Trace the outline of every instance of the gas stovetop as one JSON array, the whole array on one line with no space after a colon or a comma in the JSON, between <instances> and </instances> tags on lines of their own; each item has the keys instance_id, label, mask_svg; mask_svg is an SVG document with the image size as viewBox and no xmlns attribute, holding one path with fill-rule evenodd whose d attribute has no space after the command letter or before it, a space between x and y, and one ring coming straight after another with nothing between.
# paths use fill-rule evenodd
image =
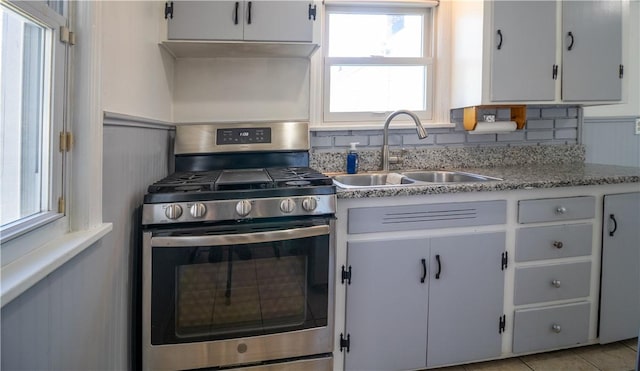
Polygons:
<instances>
[{"instance_id":1,"label":"gas stovetop","mask_svg":"<svg viewBox=\"0 0 640 371\"><path fill-rule=\"evenodd\" d=\"M278 167L276 168L241 169L177 172L149 186L148 193L145 197L145 203L164 202L194 201L228 199L252 197L270 197L300 195L324 194L328 192L335 192L331 178L310 168L304 167Z\"/></svg>"},{"instance_id":2,"label":"gas stovetop","mask_svg":"<svg viewBox=\"0 0 640 371\"><path fill-rule=\"evenodd\" d=\"M331 178L308 167L276 167L272 168L240 169L177 172L149 186L143 205L143 224L158 224L207 221L214 221L291 216L303 216L333 214L335 210L335 188Z\"/></svg>"}]
</instances>

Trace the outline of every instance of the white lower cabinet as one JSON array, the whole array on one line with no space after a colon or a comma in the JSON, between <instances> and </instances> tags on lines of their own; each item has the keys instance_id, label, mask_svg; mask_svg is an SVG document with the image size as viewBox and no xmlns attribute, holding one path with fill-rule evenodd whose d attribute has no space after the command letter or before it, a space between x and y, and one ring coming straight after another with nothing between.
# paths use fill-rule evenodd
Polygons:
<instances>
[{"instance_id":1,"label":"white lower cabinet","mask_svg":"<svg viewBox=\"0 0 640 371\"><path fill-rule=\"evenodd\" d=\"M640 329L640 192L614 195L606 195L604 199L602 264L599 335L601 344L636 337Z\"/></svg>"},{"instance_id":2,"label":"white lower cabinet","mask_svg":"<svg viewBox=\"0 0 640 371\"><path fill-rule=\"evenodd\" d=\"M581 302L573 304L516 310L514 314L514 326L513 353L520 353L537 351L584 343L588 340L590 311L590 302Z\"/></svg>"},{"instance_id":3,"label":"white lower cabinet","mask_svg":"<svg viewBox=\"0 0 640 371\"><path fill-rule=\"evenodd\" d=\"M523 200L518 201L518 223L523 224L552 222L557 224L523 227L516 230L514 287L513 300L514 309L512 353L522 353L547 350L587 343L589 338L591 311L591 288L593 226L591 222L583 220L595 217L595 196L580 196Z\"/></svg>"},{"instance_id":4,"label":"white lower cabinet","mask_svg":"<svg viewBox=\"0 0 640 371\"><path fill-rule=\"evenodd\" d=\"M408 370L500 356L502 338L499 326L503 313L504 275L501 263L505 248L505 233L493 232L440 237L360 241L347 243L347 257L351 278L347 288L346 311L346 331L349 337L349 350L345 357L345 369L350 370Z\"/></svg>"},{"instance_id":5,"label":"white lower cabinet","mask_svg":"<svg viewBox=\"0 0 640 371\"><path fill-rule=\"evenodd\" d=\"M612 342L637 336L640 322L640 194L635 183L630 184L477 194L352 199L338 204L337 243L337 308L335 370L413 370L476 362L592 344Z\"/></svg>"}]
</instances>

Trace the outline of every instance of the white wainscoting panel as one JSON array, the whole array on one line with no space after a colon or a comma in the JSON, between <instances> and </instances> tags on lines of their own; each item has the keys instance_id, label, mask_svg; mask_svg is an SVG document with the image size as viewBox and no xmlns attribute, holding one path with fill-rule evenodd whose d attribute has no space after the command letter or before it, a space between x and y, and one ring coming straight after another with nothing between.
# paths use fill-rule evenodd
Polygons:
<instances>
[{"instance_id":1,"label":"white wainscoting panel","mask_svg":"<svg viewBox=\"0 0 640 371\"><path fill-rule=\"evenodd\" d=\"M151 122L146 126L139 123L145 120L135 119L130 123L123 116L106 119L104 128L103 195L95 194L103 199L103 221L113 223L113 231L102 240L98 241L2 308L1 317L1 370L122 370L133 369L132 314L133 277L132 258L138 246L138 225L137 210L149 184L166 176L169 170L170 146L174 128Z\"/></svg>"},{"instance_id":2,"label":"white wainscoting panel","mask_svg":"<svg viewBox=\"0 0 640 371\"><path fill-rule=\"evenodd\" d=\"M585 147L586 155L586 162L593 163L640 167L640 135L635 133L635 121L637 117L585 118L584 119L582 133L582 142Z\"/></svg>"}]
</instances>

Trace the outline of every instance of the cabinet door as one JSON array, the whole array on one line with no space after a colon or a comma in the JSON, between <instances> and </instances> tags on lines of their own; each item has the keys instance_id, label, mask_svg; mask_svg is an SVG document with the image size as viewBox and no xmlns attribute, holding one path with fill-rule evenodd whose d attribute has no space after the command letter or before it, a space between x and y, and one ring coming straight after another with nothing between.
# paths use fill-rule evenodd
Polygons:
<instances>
[{"instance_id":1,"label":"cabinet door","mask_svg":"<svg viewBox=\"0 0 640 371\"><path fill-rule=\"evenodd\" d=\"M607 195L604 199L603 237L599 335L601 343L607 343L637 336L640 325L640 193L629 193L631 194Z\"/></svg>"},{"instance_id":2,"label":"cabinet door","mask_svg":"<svg viewBox=\"0 0 640 371\"><path fill-rule=\"evenodd\" d=\"M302 1L246 1L247 15L244 30L244 41L275 41L308 42L312 42L313 20L309 18L309 6L312 2Z\"/></svg>"},{"instance_id":3,"label":"cabinet door","mask_svg":"<svg viewBox=\"0 0 640 371\"><path fill-rule=\"evenodd\" d=\"M173 40L242 40L243 34L243 24L244 2L224 1L188 1L174 0L174 5L173 18L169 18L168 23L168 39Z\"/></svg>"},{"instance_id":4,"label":"cabinet door","mask_svg":"<svg viewBox=\"0 0 640 371\"><path fill-rule=\"evenodd\" d=\"M351 284L347 286L346 311L346 331L351 337L351 344L349 352L345 354L345 370L403 370L424 368L426 364L427 304L427 292L428 280L420 281L424 274L422 259L428 264L428 239L407 239L405 240L384 240L348 243L348 263L352 268Z\"/></svg>"},{"instance_id":5,"label":"cabinet door","mask_svg":"<svg viewBox=\"0 0 640 371\"><path fill-rule=\"evenodd\" d=\"M621 100L622 81L619 75L619 69L622 62L622 5L620 0L610 1L562 1L562 97L563 101L614 101Z\"/></svg>"},{"instance_id":6,"label":"cabinet door","mask_svg":"<svg viewBox=\"0 0 640 371\"><path fill-rule=\"evenodd\" d=\"M429 285L429 313L427 367L495 357L501 354L502 337L499 333L499 319L503 314L504 274L501 265L502 254L505 249L505 233L492 233L433 238L431 242Z\"/></svg>"},{"instance_id":7,"label":"cabinet door","mask_svg":"<svg viewBox=\"0 0 640 371\"><path fill-rule=\"evenodd\" d=\"M496 101L553 101L555 94L555 81L553 77L553 70L555 62L556 44L556 1L494 1L493 6L493 25L491 41L491 100Z\"/></svg>"}]
</instances>

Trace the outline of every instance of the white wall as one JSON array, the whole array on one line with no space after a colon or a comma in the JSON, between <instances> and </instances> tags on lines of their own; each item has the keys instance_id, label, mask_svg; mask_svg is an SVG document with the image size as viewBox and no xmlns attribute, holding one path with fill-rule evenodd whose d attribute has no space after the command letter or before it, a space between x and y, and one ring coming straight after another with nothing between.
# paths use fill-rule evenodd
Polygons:
<instances>
[{"instance_id":1,"label":"white wall","mask_svg":"<svg viewBox=\"0 0 640 371\"><path fill-rule=\"evenodd\" d=\"M623 34L623 38L626 38L624 46L626 59L624 69L625 81L628 91L625 103L621 104L590 107L585 107L584 112L584 117L640 116L640 21L640 0L631 0L629 3L629 11L625 26L628 27Z\"/></svg>"},{"instance_id":2,"label":"white wall","mask_svg":"<svg viewBox=\"0 0 640 371\"><path fill-rule=\"evenodd\" d=\"M104 1L102 5L103 48L102 53L102 95L103 107L105 111L169 122L172 122L172 99L174 59L158 44L164 31L164 1Z\"/></svg>"},{"instance_id":3,"label":"white wall","mask_svg":"<svg viewBox=\"0 0 640 371\"><path fill-rule=\"evenodd\" d=\"M174 122L210 122L260 120L309 120L309 61L302 58L191 58L177 60L175 65Z\"/></svg>"}]
</instances>

